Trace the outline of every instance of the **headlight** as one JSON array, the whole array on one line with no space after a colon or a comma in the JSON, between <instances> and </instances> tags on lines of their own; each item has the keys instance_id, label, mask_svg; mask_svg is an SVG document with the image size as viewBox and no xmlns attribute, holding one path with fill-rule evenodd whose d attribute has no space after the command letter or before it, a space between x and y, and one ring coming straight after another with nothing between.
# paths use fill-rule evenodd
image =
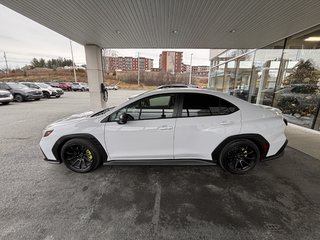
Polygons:
<instances>
[{"instance_id":1,"label":"headlight","mask_svg":"<svg viewBox=\"0 0 320 240\"><path fill-rule=\"evenodd\" d=\"M43 135L43 137L46 137L50 135L54 130L46 130Z\"/></svg>"}]
</instances>

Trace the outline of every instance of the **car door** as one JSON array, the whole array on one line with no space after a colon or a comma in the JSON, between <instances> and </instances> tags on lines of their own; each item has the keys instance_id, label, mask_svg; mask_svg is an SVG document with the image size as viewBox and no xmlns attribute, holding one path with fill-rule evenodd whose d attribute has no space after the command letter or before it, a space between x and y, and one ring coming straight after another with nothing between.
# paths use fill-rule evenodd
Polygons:
<instances>
[{"instance_id":1,"label":"car door","mask_svg":"<svg viewBox=\"0 0 320 240\"><path fill-rule=\"evenodd\" d=\"M174 131L176 120L176 94L161 94L155 96L147 97L137 101L127 106L112 114L105 125L105 141L109 160L129 160L164 159L173 159L173 145ZM120 114L124 112L130 117L126 124L120 124L117 122Z\"/></svg>"},{"instance_id":2,"label":"car door","mask_svg":"<svg viewBox=\"0 0 320 240\"><path fill-rule=\"evenodd\" d=\"M210 160L212 159L211 154L216 147L226 138L229 136L239 134L241 129L241 115L239 109L231 103L219 97L207 94L199 93L186 93L182 95L183 101L180 105L179 117L176 123L174 145L174 155L175 159L201 159Z\"/></svg>"}]
</instances>

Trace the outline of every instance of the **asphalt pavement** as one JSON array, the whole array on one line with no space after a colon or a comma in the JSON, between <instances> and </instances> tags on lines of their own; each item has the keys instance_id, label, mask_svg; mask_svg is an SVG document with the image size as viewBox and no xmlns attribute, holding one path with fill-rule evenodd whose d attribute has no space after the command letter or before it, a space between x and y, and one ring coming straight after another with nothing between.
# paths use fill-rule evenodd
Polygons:
<instances>
[{"instance_id":1,"label":"asphalt pavement","mask_svg":"<svg viewBox=\"0 0 320 240\"><path fill-rule=\"evenodd\" d=\"M288 146L282 158L259 164L252 172L242 176L232 175L223 171L218 166L104 166L91 173L85 174L78 174L69 170L63 165L50 164L44 161L38 145L44 127L53 121L72 114L89 110L89 94L68 92L59 99L44 99L37 102L13 103L7 106L0 105L0 161L1 165L0 184L0 239L43 239L47 240L58 239L175 239L261 239L320 239L320 161ZM109 106L125 101L126 97L139 93L136 91L110 91Z\"/></svg>"}]
</instances>

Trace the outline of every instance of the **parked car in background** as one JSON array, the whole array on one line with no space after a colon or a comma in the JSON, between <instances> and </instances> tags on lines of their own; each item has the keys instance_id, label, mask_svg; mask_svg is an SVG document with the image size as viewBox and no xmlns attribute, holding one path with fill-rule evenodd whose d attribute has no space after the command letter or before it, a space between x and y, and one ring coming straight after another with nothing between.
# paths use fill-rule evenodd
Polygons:
<instances>
[{"instance_id":1,"label":"parked car in background","mask_svg":"<svg viewBox=\"0 0 320 240\"><path fill-rule=\"evenodd\" d=\"M75 83L72 83L71 87L72 91L89 91L89 87L88 87L87 83L77 82L73 82Z\"/></svg>"},{"instance_id":2,"label":"parked car in background","mask_svg":"<svg viewBox=\"0 0 320 240\"><path fill-rule=\"evenodd\" d=\"M185 84L165 84L167 85L162 85L158 87L158 89L171 88L199 88L199 86L190 84L189 85Z\"/></svg>"},{"instance_id":3,"label":"parked car in background","mask_svg":"<svg viewBox=\"0 0 320 240\"><path fill-rule=\"evenodd\" d=\"M40 145L45 156L45 160L58 163L64 162L67 167L76 172L82 173L91 171L104 164L217 164L222 168L232 173L242 174L251 170L261 161L272 159L281 156L287 143L285 133L286 122L280 111L255 105L226 94L203 89L177 88L171 89L167 88L146 92L114 108L108 108L96 113L90 112L74 115L51 124L44 130Z\"/></svg>"},{"instance_id":4,"label":"parked car in background","mask_svg":"<svg viewBox=\"0 0 320 240\"><path fill-rule=\"evenodd\" d=\"M3 103L1 104L6 105L13 101L13 96L9 91L5 90L0 90L0 103Z\"/></svg>"},{"instance_id":5,"label":"parked car in background","mask_svg":"<svg viewBox=\"0 0 320 240\"><path fill-rule=\"evenodd\" d=\"M43 97L46 98L50 98L52 96L56 96L56 93L50 89L48 88L40 87L42 86L37 83L31 82L19 82L24 85L25 85L30 88L35 89L41 90L43 94Z\"/></svg>"},{"instance_id":6,"label":"parked car in background","mask_svg":"<svg viewBox=\"0 0 320 240\"><path fill-rule=\"evenodd\" d=\"M317 85L301 84L294 84L289 87L286 87L275 92L274 102L274 106L279 108L286 114L293 114L297 113L301 115L301 116L311 114L315 114L317 104L320 100L320 90Z\"/></svg>"},{"instance_id":7,"label":"parked car in background","mask_svg":"<svg viewBox=\"0 0 320 240\"><path fill-rule=\"evenodd\" d=\"M48 85L49 85L56 88L60 88L65 91L70 91L72 90L71 85L71 83L65 82L49 82Z\"/></svg>"},{"instance_id":8,"label":"parked car in background","mask_svg":"<svg viewBox=\"0 0 320 240\"><path fill-rule=\"evenodd\" d=\"M46 95L45 97L50 98L52 96L56 97L57 98L58 98L65 93L64 92L61 88L59 88L53 87L45 83L34 83L42 89L44 90L48 90L51 91L51 95L50 96Z\"/></svg>"},{"instance_id":9,"label":"parked car in background","mask_svg":"<svg viewBox=\"0 0 320 240\"><path fill-rule=\"evenodd\" d=\"M72 90L71 85L73 84L66 82L60 82L58 87L65 91L71 91Z\"/></svg>"},{"instance_id":10,"label":"parked car in background","mask_svg":"<svg viewBox=\"0 0 320 240\"><path fill-rule=\"evenodd\" d=\"M20 83L12 82L1 82L0 85L0 89L6 90L10 91L13 96L15 101L20 102L28 100L40 100L43 96L43 94L41 90L36 89L32 89Z\"/></svg>"},{"instance_id":11,"label":"parked car in background","mask_svg":"<svg viewBox=\"0 0 320 240\"><path fill-rule=\"evenodd\" d=\"M107 90L118 90L118 86L116 85L109 85L105 87Z\"/></svg>"}]
</instances>

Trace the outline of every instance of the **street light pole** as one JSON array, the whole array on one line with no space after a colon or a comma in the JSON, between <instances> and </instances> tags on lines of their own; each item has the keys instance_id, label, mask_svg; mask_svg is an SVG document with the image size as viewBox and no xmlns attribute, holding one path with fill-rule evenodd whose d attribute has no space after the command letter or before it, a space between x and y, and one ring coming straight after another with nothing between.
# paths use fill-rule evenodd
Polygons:
<instances>
[{"instance_id":1,"label":"street light pole","mask_svg":"<svg viewBox=\"0 0 320 240\"><path fill-rule=\"evenodd\" d=\"M77 78L76 73L75 65L73 53L72 42L70 38L70 45L72 58L73 66L74 77L74 81L77 82Z\"/></svg>"},{"instance_id":2,"label":"street light pole","mask_svg":"<svg viewBox=\"0 0 320 240\"><path fill-rule=\"evenodd\" d=\"M189 81L189 85L191 85L192 79L192 59L193 53L191 53L190 62L190 66Z\"/></svg>"},{"instance_id":3,"label":"street light pole","mask_svg":"<svg viewBox=\"0 0 320 240\"><path fill-rule=\"evenodd\" d=\"M140 66L139 55L139 51L138 53L138 87L140 84Z\"/></svg>"},{"instance_id":4,"label":"street light pole","mask_svg":"<svg viewBox=\"0 0 320 240\"><path fill-rule=\"evenodd\" d=\"M6 64L6 74L9 75L8 65L5 51L4 53L4 57Z\"/></svg>"}]
</instances>

